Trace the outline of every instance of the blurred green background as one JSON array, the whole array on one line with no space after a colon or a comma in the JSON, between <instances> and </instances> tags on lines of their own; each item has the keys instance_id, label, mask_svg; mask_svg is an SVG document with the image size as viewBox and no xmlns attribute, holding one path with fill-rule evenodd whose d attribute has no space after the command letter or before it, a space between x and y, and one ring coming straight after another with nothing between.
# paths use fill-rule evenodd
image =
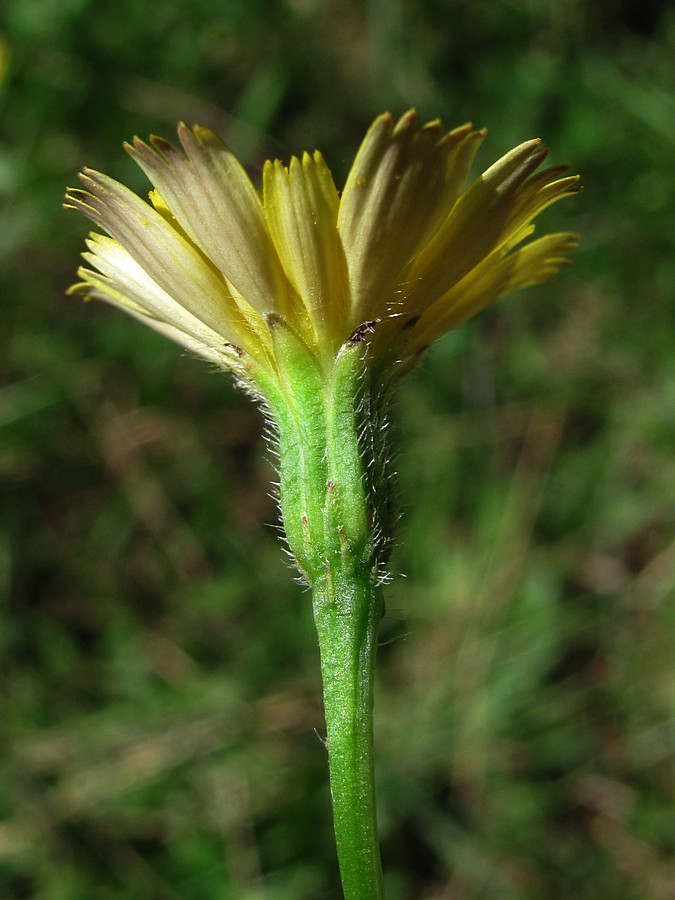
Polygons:
<instances>
[{"instance_id":1,"label":"blurred green background","mask_svg":"<svg viewBox=\"0 0 675 900\"><path fill-rule=\"evenodd\" d=\"M340 184L367 125L384 107L400 114L411 105L451 127L468 119L491 129L479 161L483 169L514 144L538 134L584 178L585 193L546 212L540 228L582 231L583 247L556 283L515 296L441 341L400 391L396 406L401 534L387 599L377 689L376 727L382 848L390 900L665 900L675 897L674 745L675 423L675 10L656 0L473 0L324 0L167 0L153 4L130 0L5 0L0 15L0 234L2 309L0 369L0 657L0 897L48 900L336 900L340 895L330 825L318 673L309 597L293 584L275 535L276 513L259 414L228 380L113 310L65 298L89 226L59 208L63 191L83 164L99 168L144 192L148 185L119 145L135 133L171 135L179 118L220 130L256 177L265 158L321 147Z\"/></svg>"}]
</instances>

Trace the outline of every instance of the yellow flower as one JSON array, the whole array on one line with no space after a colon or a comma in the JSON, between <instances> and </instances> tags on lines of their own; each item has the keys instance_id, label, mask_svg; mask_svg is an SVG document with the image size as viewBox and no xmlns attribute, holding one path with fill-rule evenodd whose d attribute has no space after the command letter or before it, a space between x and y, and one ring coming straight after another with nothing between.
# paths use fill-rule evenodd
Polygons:
<instances>
[{"instance_id":1,"label":"yellow flower","mask_svg":"<svg viewBox=\"0 0 675 900\"><path fill-rule=\"evenodd\" d=\"M270 328L282 318L323 367L329 367L345 341L372 331L369 353L379 368L408 367L433 340L512 290L551 279L577 244L576 234L550 234L520 246L534 231L533 219L549 204L578 190L578 176L564 176L564 166L535 172L547 154L534 139L511 150L465 189L468 172L486 132L465 125L443 134L439 120L420 127L412 110L395 123L390 114L379 115L364 138L341 196L320 153L265 164L261 194L227 146L208 128L179 126L180 148L154 136L148 145L137 138L126 148L154 185L148 204L118 182L88 168L79 176L85 189L69 188L65 206L81 211L110 235L90 234L85 259L92 268L81 267L71 292L111 302L179 343L226 368L241 371L244 359L264 368L268 376L277 377L284 364L277 358Z\"/></svg>"}]
</instances>

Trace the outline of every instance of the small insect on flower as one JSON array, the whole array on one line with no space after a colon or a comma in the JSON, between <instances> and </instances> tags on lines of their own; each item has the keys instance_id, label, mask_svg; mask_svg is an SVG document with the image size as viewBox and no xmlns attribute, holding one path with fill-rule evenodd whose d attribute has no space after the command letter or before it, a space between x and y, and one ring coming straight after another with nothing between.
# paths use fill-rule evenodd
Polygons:
<instances>
[{"instance_id":1,"label":"small insect on flower","mask_svg":"<svg viewBox=\"0 0 675 900\"><path fill-rule=\"evenodd\" d=\"M579 190L578 178L559 165L536 172L547 154L536 138L511 150L466 187L469 170L486 133L467 124L444 133L438 120L419 126L416 113L410 110L397 123L387 112L376 119L363 140L341 196L319 151L304 154L286 166L277 160L264 165L262 194L256 189L234 154L210 129L178 125L179 147L155 136L146 143L137 138L126 148L154 185L149 204L112 178L86 168L80 176L83 187L68 189L65 206L82 212L107 233L89 235L79 282L70 292L108 301L195 352L253 383L256 369L282 384L284 363L272 333L280 322L292 330L324 370L329 370L345 342L368 338L370 366L384 377L409 370L427 345L512 290L551 279L578 243L575 233L554 233L532 240L535 217L552 203Z\"/></svg>"}]
</instances>

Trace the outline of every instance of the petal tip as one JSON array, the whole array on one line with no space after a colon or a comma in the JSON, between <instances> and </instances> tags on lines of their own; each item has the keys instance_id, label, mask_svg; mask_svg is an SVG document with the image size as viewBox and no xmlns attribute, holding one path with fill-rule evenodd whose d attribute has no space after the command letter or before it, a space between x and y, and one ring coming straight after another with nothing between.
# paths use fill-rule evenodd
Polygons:
<instances>
[{"instance_id":1,"label":"petal tip","mask_svg":"<svg viewBox=\"0 0 675 900\"><path fill-rule=\"evenodd\" d=\"M416 128L418 120L418 115L415 108L411 108L400 117L393 129L392 135L395 136L408 132Z\"/></svg>"}]
</instances>

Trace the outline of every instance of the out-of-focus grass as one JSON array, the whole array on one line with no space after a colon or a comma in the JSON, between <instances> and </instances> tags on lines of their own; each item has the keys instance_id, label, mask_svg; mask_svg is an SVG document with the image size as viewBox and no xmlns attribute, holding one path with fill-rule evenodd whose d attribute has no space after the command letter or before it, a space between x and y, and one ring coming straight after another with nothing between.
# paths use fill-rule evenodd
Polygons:
<instances>
[{"instance_id":1,"label":"out-of-focus grass","mask_svg":"<svg viewBox=\"0 0 675 900\"><path fill-rule=\"evenodd\" d=\"M401 539L384 622L376 710L383 851L391 900L667 899L674 896L673 837L674 437L675 18L663 5L496 2L302 2L164 3L16 0L1 12L0 275L3 301L0 366L0 645L2 656L0 896L41 900L338 898L330 828L317 668L309 604L281 561L258 414L223 378L111 311L64 298L87 225L59 210L63 186L87 163L145 189L142 177L118 147L123 137L170 132L178 118L210 124L224 133L255 174L264 158L320 146L340 179L369 120L384 107L491 126L483 161L536 133L585 176L586 194L549 212L545 227L575 228L585 236L573 267L552 285L510 300L439 343L398 396Z\"/></svg>"}]
</instances>

